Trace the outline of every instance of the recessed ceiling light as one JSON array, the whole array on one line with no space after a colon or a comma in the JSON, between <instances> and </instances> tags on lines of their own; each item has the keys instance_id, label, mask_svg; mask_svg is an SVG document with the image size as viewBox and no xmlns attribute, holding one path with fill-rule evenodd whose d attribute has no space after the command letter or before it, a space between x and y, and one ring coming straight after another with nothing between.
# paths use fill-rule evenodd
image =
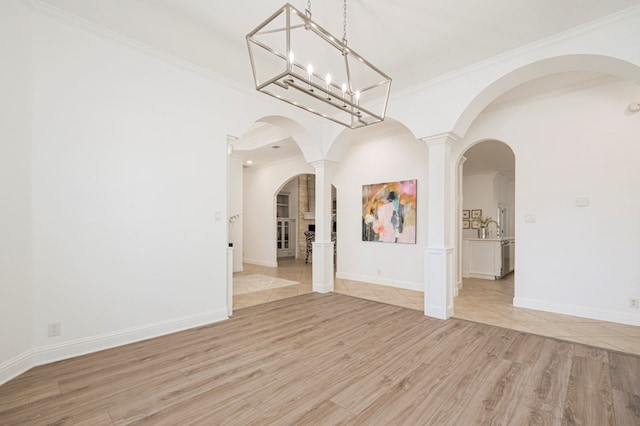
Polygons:
<instances>
[{"instance_id":1,"label":"recessed ceiling light","mask_svg":"<svg viewBox=\"0 0 640 426\"><path fill-rule=\"evenodd\" d=\"M247 159L246 164L250 165L254 163L253 162L252 160L248 160Z\"/></svg>"}]
</instances>

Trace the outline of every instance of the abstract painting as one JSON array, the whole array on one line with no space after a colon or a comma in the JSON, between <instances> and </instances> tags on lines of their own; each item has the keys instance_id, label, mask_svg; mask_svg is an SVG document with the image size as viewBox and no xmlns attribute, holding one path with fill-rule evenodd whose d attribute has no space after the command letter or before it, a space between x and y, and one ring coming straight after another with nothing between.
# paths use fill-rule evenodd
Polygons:
<instances>
[{"instance_id":1,"label":"abstract painting","mask_svg":"<svg viewBox=\"0 0 640 426\"><path fill-rule=\"evenodd\" d=\"M417 180L409 180L367 185L363 185L362 194L362 240L367 241L416 244L416 222Z\"/></svg>"}]
</instances>

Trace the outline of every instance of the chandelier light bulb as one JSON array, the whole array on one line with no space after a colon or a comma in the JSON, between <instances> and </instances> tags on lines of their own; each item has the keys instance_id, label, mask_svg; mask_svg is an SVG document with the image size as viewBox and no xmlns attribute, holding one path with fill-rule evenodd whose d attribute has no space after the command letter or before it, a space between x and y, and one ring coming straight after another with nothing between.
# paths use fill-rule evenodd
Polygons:
<instances>
[{"instance_id":1,"label":"chandelier light bulb","mask_svg":"<svg viewBox=\"0 0 640 426\"><path fill-rule=\"evenodd\" d=\"M331 81L332 79L330 74L327 74L325 79L326 85L327 95L327 99L331 100L330 93L330 87Z\"/></svg>"},{"instance_id":2,"label":"chandelier light bulb","mask_svg":"<svg viewBox=\"0 0 640 426\"><path fill-rule=\"evenodd\" d=\"M313 89L311 85L313 72L313 67L310 63L307 67L308 77L309 84L308 89L311 92L313 92Z\"/></svg>"},{"instance_id":3,"label":"chandelier light bulb","mask_svg":"<svg viewBox=\"0 0 640 426\"><path fill-rule=\"evenodd\" d=\"M293 71L295 56L293 51L290 51L289 56L289 71ZM292 83L294 82L293 78L289 77L285 78L285 84Z\"/></svg>"}]
</instances>

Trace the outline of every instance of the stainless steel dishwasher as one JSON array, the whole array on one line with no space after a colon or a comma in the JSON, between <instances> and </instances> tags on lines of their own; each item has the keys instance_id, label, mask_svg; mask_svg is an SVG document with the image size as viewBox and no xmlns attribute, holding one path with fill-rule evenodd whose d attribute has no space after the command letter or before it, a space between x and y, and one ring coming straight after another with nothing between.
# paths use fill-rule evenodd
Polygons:
<instances>
[{"instance_id":1,"label":"stainless steel dishwasher","mask_svg":"<svg viewBox=\"0 0 640 426\"><path fill-rule=\"evenodd\" d=\"M501 243L501 263L500 276L496 277L496 279L502 278L509 273L510 257L510 241L504 239Z\"/></svg>"}]
</instances>

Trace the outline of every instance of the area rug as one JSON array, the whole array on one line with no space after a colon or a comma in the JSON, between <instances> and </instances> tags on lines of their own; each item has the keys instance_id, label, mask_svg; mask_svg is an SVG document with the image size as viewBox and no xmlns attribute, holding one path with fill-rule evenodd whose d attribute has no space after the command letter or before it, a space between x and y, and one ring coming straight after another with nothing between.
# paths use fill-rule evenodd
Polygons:
<instances>
[{"instance_id":1,"label":"area rug","mask_svg":"<svg viewBox=\"0 0 640 426\"><path fill-rule=\"evenodd\" d=\"M281 279L260 274L250 274L252 275L234 276L233 279L233 294L236 295L249 293L287 286L299 284L299 282Z\"/></svg>"}]
</instances>

